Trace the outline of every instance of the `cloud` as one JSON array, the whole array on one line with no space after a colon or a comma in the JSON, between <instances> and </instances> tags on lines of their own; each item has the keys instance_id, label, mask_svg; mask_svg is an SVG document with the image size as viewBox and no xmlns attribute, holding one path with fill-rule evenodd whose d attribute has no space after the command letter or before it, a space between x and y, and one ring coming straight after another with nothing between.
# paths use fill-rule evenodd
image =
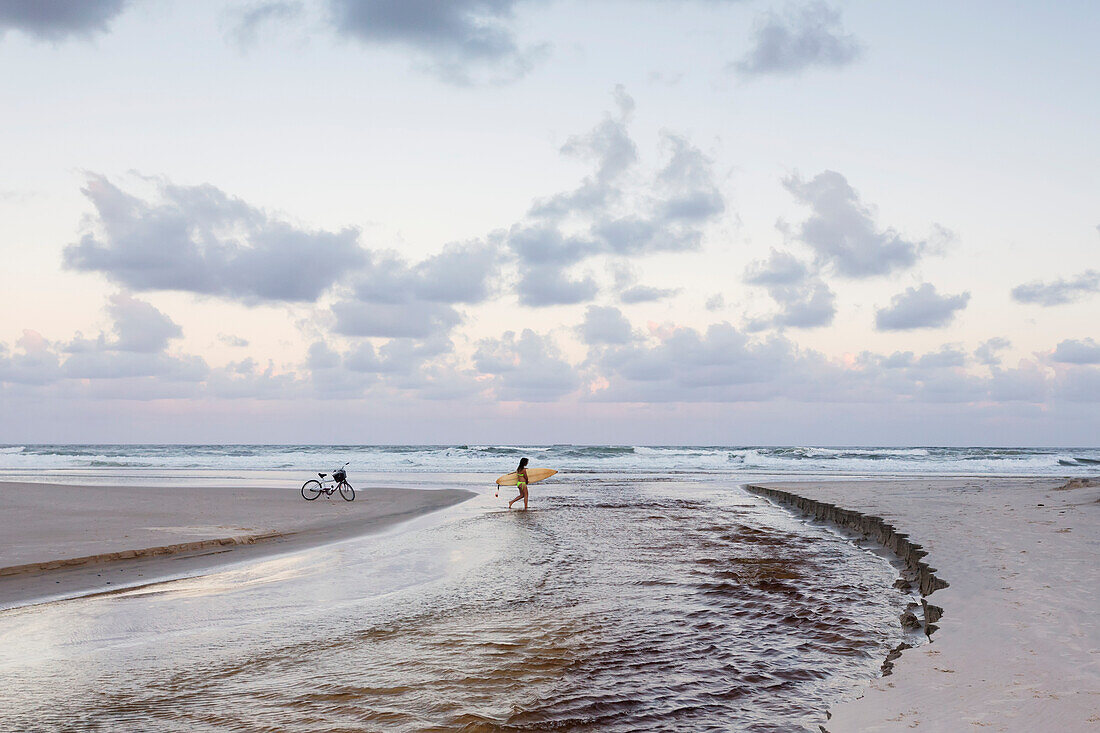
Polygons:
<instances>
[{"instance_id":1,"label":"cloud","mask_svg":"<svg viewBox=\"0 0 1100 733\"><path fill-rule=\"evenodd\" d=\"M516 0L372 0L327 0L331 21L340 34L365 44L398 45L412 49L427 61L427 67L444 81L461 85L473 83L475 72L490 74L497 81L507 81L524 76L543 51L540 47L520 48L511 25Z\"/></svg>"},{"instance_id":2,"label":"cloud","mask_svg":"<svg viewBox=\"0 0 1100 733\"><path fill-rule=\"evenodd\" d=\"M354 276L352 285L357 300L373 303L396 304L418 300L448 304L481 302L490 295L489 284L497 274L498 247L492 243L475 240L470 242L449 244L439 253L411 265L394 252L369 253L364 265Z\"/></svg>"},{"instance_id":3,"label":"cloud","mask_svg":"<svg viewBox=\"0 0 1100 733\"><path fill-rule=\"evenodd\" d=\"M796 399L809 393L822 378L827 380L835 369L813 352L800 352L793 343L780 337L755 342L726 322L710 326L703 334L691 328L675 328L656 343L632 344L605 349L598 357L596 367L608 386L593 393L592 398L601 401L639 402L752 401L775 399L781 396Z\"/></svg>"},{"instance_id":4,"label":"cloud","mask_svg":"<svg viewBox=\"0 0 1100 733\"><path fill-rule=\"evenodd\" d=\"M108 310L114 321L114 330L118 337L111 346L114 350L148 353L159 352L167 347L169 340L182 337L182 329L166 315L150 304L122 293L110 296Z\"/></svg>"},{"instance_id":5,"label":"cloud","mask_svg":"<svg viewBox=\"0 0 1100 733\"><path fill-rule=\"evenodd\" d=\"M1064 400L1076 403L1095 403L1100 402L1100 368L1089 366L1074 366L1059 374L1054 386L1056 396Z\"/></svg>"},{"instance_id":6,"label":"cloud","mask_svg":"<svg viewBox=\"0 0 1100 733\"><path fill-rule=\"evenodd\" d=\"M981 364L992 366L999 365L1001 361L998 352L1011 347L1011 342L1005 338L999 337L994 337L985 341L975 350L974 354Z\"/></svg>"},{"instance_id":7,"label":"cloud","mask_svg":"<svg viewBox=\"0 0 1100 733\"><path fill-rule=\"evenodd\" d=\"M248 340L238 336L230 334L223 334L218 334L218 340L224 344L231 347L246 347L250 344Z\"/></svg>"},{"instance_id":8,"label":"cloud","mask_svg":"<svg viewBox=\"0 0 1100 733\"><path fill-rule=\"evenodd\" d=\"M252 303L267 301L312 302L349 271L366 263L366 252L359 247L357 230L349 228L338 232L308 231L279 220L210 185L179 186L160 181L157 185L158 200L148 201L124 192L101 175L90 175L83 191L96 208L97 216L79 242L64 248L64 265L73 270L103 273L108 279L136 291L171 290L211 295Z\"/></svg>"},{"instance_id":9,"label":"cloud","mask_svg":"<svg viewBox=\"0 0 1100 733\"><path fill-rule=\"evenodd\" d=\"M152 377L162 381L195 383L204 379L210 370L204 360L198 356L172 355L165 352L170 340L182 336L182 331L171 319L150 304L125 294L117 294L109 298L107 310L113 321L110 331L99 334L96 338L86 339L79 335L65 344L50 343L35 331L27 330L17 344L23 351L0 358L0 382L47 385L69 380L131 380L144 377L147 383ZM149 393L147 384L133 398ZM128 396L111 390L110 396ZM175 392L173 387L166 385L165 390Z\"/></svg>"},{"instance_id":10,"label":"cloud","mask_svg":"<svg viewBox=\"0 0 1100 733\"><path fill-rule=\"evenodd\" d=\"M0 0L0 33L8 29L20 31L34 37L55 42L78 36L89 36L97 32L107 32L110 24L125 8L126 0Z\"/></svg>"},{"instance_id":11,"label":"cloud","mask_svg":"<svg viewBox=\"0 0 1100 733\"><path fill-rule=\"evenodd\" d=\"M586 134L571 136L559 151L565 155L595 162L595 172L584 178L580 186L573 191L563 192L535 202L530 211L531 216L555 220L575 213L597 211L616 201L620 193L617 183L621 176L638 161L637 147L627 131L636 104L622 85L617 85L612 92L617 113L608 113L598 125Z\"/></svg>"},{"instance_id":12,"label":"cloud","mask_svg":"<svg viewBox=\"0 0 1100 733\"><path fill-rule=\"evenodd\" d=\"M1060 279L1050 282L1035 281L1015 287L1011 292L1012 299L1025 304L1036 304L1046 307L1076 302L1090 297L1100 292L1100 271L1088 270L1070 280Z\"/></svg>"},{"instance_id":13,"label":"cloud","mask_svg":"<svg viewBox=\"0 0 1100 733\"><path fill-rule=\"evenodd\" d=\"M472 370L456 368L453 356L453 343L445 335L437 334L426 339L394 338L378 347L367 341L358 342L349 350L341 354L319 341L310 346L305 367L309 373L314 394L322 398L397 398L404 400L410 397L432 400L454 400L474 397L489 387Z\"/></svg>"},{"instance_id":14,"label":"cloud","mask_svg":"<svg viewBox=\"0 0 1100 733\"><path fill-rule=\"evenodd\" d=\"M575 188L534 202L525 221L513 225L507 236L507 246L517 258L522 274L520 301L533 306L583 302L594 297L598 289L591 278L573 279L563 274L564 268L601 255L624 260L656 253L698 250L705 228L725 211L726 202L715 180L712 160L682 137L665 132L661 139L666 157L659 170L647 176L638 171L637 149L626 129L635 104L620 85L614 91L616 110L587 134L570 138L561 152L592 160L596 169ZM650 289L632 293L641 300L672 294ZM617 278L619 288L627 281Z\"/></svg>"},{"instance_id":15,"label":"cloud","mask_svg":"<svg viewBox=\"0 0 1100 733\"><path fill-rule=\"evenodd\" d=\"M521 304L533 307L576 304L588 301L595 297L599 289L594 279L588 276L577 279L567 274L564 269L551 265L538 265L523 268L518 288L518 296Z\"/></svg>"},{"instance_id":16,"label":"cloud","mask_svg":"<svg viewBox=\"0 0 1100 733\"><path fill-rule=\"evenodd\" d=\"M671 297L682 291L678 288L670 289L638 284L637 279L637 271L629 262L620 259L612 263L611 270L613 277L613 287L618 296L619 301L624 304L633 304L656 301Z\"/></svg>"},{"instance_id":17,"label":"cloud","mask_svg":"<svg viewBox=\"0 0 1100 733\"><path fill-rule=\"evenodd\" d=\"M905 292L893 297L890 306L876 310L876 328L883 331L894 330L908 330L920 328L936 328L948 325L953 319L956 313L966 307L970 298L969 291L956 295L940 295L934 286L926 282L916 288L907 288Z\"/></svg>"},{"instance_id":18,"label":"cloud","mask_svg":"<svg viewBox=\"0 0 1100 733\"><path fill-rule=\"evenodd\" d=\"M425 338L437 333L447 331L461 322L461 316L451 307L444 304L413 300L405 303L390 303L351 301L342 301L332 305L332 311L336 318L335 331L340 334L359 337L402 337Z\"/></svg>"},{"instance_id":19,"label":"cloud","mask_svg":"<svg viewBox=\"0 0 1100 733\"><path fill-rule=\"evenodd\" d=\"M71 354L62 365L62 376L72 379L121 379L139 377L155 377L162 380L188 382L200 382L208 375L209 368L204 360L197 356L174 356L163 353L127 352L108 348L103 350L83 351Z\"/></svg>"},{"instance_id":20,"label":"cloud","mask_svg":"<svg viewBox=\"0 0 1100 733\"><path fill-rule=\"evenodd\" d=\"M652 302L675 296L682 291L678 288L669 289L643 285L635 285L621 291L619 295L619 301L624 304L634 304L646 302Z\"/></svg>"},{"instance_id":21,"label":"cloud","mask_svg":"<svg viewBox=\"0 0 1100 733\"><path fill-rule=\"evenodd\" d=\"M480 303L491 295L489 286L497 271L498 247L494 242L473 241L447 245L441 252L412 265L392 252L370 254L364 267L353 276L352 295L335 303L331 309L336 318L335 330L341 334L362 337L425 338L448 331L461 322L462 317L452 306L459 303Z\"/></svg>"},{"instance_id":22,"label":"cloud","mask_svg":"<svg viewBox=\"0 0 1100 733\"><path fill-rule=\"evenodd\" d=\"M589 345L620 344L630 343L634 338L630 323L624 316L620 310L614 307L589 306L586 310L584 321L577 329L583 341Z\"/></svg>"},{"instance_id":23,"label":"cloud","mask_svg":"<svg viewBox=\"0 0 1100 733\"><path fill-rule=\"evenodd\" d=\"M752 262L746 270L744 281L748 284L764 287L772 298L781 306L780 312L768 318L755 320L753 326L755 330L771 325L783 327L812 328L831 324L836 314L835 294L821 278L811 272L811 268L790 253L773 250L768 259Z\"/></svg>"},{"instance_id":24,"label":"cloud","mask_svg":"<svg viewBox=\"0 0 1100 733\"><path fill-rule=\"evenodd\" d=\"M957 348L945 346L936 352L930 352L923 355L914 364L917 368L926 369L953 368L966 366L967 358L966 353Z\"/></svg>"},{"instance_id":25,"label":"cloud","mask_svg":"<svg viewBox=\"0 0 1100 733\"><path fill-rule=\"evenodd\" d=\"M0 381L11 384L32 385L50 384L60 378L60 363L57 355L49 346L40 333L29 329L24 329L22 335L15 344L21 348L21 352L10 353L6 346L0 345Z\"/></svg>"},{"instance_id":26,"label":"cloud","mask_svg":"<svg viewBox=\"0 0 1100 733\"><path fill-rule=\"evenodd\" d=\"M1064 340L1058 344L1052 356L1055 362L1071 364L1100 364L1100 343L1091 338L1086 338L1082 340Z\"/></svg>"},{"instance_id":27,"label":"cloud","mask_svg":"<svg viewBox=\"0 0 1100 733\"><path fill-rule=\"evenodd\" d=\"M280 0L269 2L261 2L236 11L231 31L232 38L240 47L246 47L254 44L263 26L281 21L287 21L299 17L303 11L302 2Z\"/></svg>"},{"instance_id":28,"label":"cloud","mask_svg":"<svg viewBox=\"0 0 1100 733\"><path fill-rule=\"evenodd\" d=\"M840 173L828 169L806 182L796 175L788 176L782 184L801 203L811 207L812 215L798 227L795 236L814 251L819 266L832 268L837 274L852 278L863 278L891 273L912 267L929 246L926 241L909 241L890 228L880 229L874 220L873 210L861 202L857 193Z\"/></svg>"},{"instance_id":29,"label":"cloud","mask_svg":"<svg viewBox=\"0 0 1100 733\"><path fill-rule=\"evenodd\" d=\"M475 365L480 373L493 376L492 385L499 400L508 401L542 402L555 400L578 389L581 383L575 368L565 360L551 340L526 328L518 338L513 331L506 332L500 339L485 339L479 342L474 358Z\"/></svg>"},{"instance_id":30,"label":"cloud","mask_svg":"<svg viewBox=\"0 0 1100 733\"><path fill-rule=\"evenodd\" d=\"M843 31L839 12L820 2L805 4L800 10L788 13L785 18L773 12L766 13L757 24L751 50L732 67L746 77L770 75L795 75L813 67L841 67L856 61L862 50L862 45L854 36Z\"/></svg>"}]
</instances>

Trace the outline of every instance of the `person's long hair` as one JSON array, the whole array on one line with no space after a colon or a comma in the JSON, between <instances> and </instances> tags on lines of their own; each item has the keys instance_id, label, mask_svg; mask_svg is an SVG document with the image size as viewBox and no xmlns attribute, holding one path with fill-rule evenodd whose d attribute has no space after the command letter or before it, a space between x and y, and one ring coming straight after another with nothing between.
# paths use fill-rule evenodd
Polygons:
<instances>
[{"instance_id":1,"label":"person's long hair","mask_svg":"<svg viewBox=\"0 0 1100 733\"><path fill-rule=\"evenodd\" d=\"M530 460L526 456L520 459L518 467L516 472L518 473L524 470Z\"/></svg>"}]
</instances>

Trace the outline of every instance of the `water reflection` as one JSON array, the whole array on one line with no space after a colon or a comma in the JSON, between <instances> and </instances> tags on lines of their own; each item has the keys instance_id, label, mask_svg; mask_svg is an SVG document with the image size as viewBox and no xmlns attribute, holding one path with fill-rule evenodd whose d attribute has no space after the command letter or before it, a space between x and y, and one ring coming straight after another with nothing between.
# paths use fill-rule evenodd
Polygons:
<instances>
[{"instance_id":1,"label":"water reflection","mask_svg":"<svg viewBox=\"0 0 1100 733\"><path fill-rule=\"evenodd\" d=\"M782 511L732 488L677 482L592 479L538 486L530 513L507 512L488 494L462 506L450 521L424 520L415 529L325 547L199 578L0 614L1 729L87 727L192 731L221 728L304 731L359 730L730 729L757 731L816 730L829 704L856 691L901 637L896 619L904 598L887 590L894 577L888 565L823 529L806 526Z\"/></svg>"}]
</instances>

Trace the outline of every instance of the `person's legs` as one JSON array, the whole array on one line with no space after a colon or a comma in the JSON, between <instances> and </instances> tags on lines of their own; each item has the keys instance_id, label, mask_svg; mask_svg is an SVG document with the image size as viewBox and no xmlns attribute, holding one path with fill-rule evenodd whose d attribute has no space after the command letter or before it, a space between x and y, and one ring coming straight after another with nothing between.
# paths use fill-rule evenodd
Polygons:
<instances>
[{"instance_id":1,"label":"person's legs","mask_svg":"<svg viewBox=\"0 0 1100 733\"><path fill-rule=\"evenodd\" d=\"M527 510L528 506L528 489L525 484L521 489L522 496L524 505L524 510Z\"/></svg>"}]
</instances>

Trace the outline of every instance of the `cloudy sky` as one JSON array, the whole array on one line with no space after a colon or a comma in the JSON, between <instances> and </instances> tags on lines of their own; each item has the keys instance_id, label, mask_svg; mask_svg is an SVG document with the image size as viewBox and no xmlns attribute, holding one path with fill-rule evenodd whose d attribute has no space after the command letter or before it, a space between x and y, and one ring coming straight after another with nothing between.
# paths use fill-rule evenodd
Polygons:
<instances>
[{"instance_id":1,"label":"cloudy sky","mask_svg":"<svg viewBox=\"0 0 1100 733\"><path fill-rule=\"evenodd\" d=\"M1100 9L1090 0L1053 3L712 0L38 0L0 0L0 427L3 442L193 442L1096 445L1100 426Z\"/></svg>"}]
</instances>

